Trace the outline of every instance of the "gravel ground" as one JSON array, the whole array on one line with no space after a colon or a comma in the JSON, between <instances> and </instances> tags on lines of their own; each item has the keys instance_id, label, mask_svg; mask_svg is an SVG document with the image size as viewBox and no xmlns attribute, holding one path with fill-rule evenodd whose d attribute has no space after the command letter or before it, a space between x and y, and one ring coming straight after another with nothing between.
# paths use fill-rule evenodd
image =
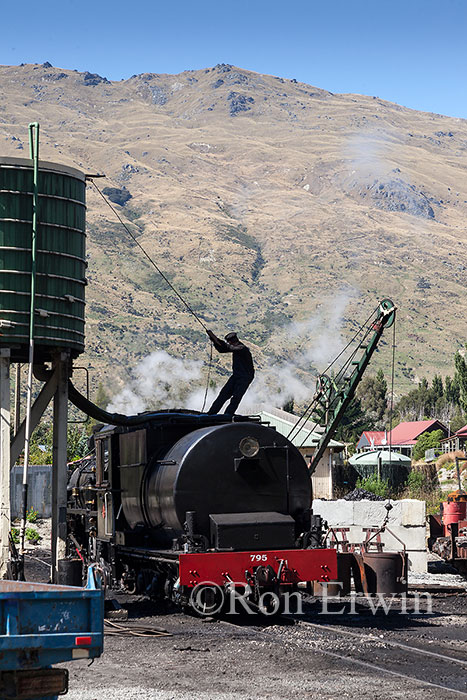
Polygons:
<instances>
[{"instance_id":1,"label":"gravel ground","mask_svg":"<svg viewBox=\"0 0 467 700\"><path fill-rule=\"evenodd\" d=\"M175 612L162 612L150 617L151 603L143 599L119 598L129 612L128 627L135 623L163 628L172 633L173 637L147 638L107 637L104 655L89 668L85 661L68 664L70 676L69 700L133 700L203 699L222 700L267 698L272 700L312 698L409 698L416 700L427 697L427 693L440 700L467 695L467 594L439 595L433 597L433 615L400 615L400 602L395 603L389 615L371 615L366 600L358 599L356 606L357 615L322 615L321 603L314 601L305 604L303 616L272 621L253 616L231 621L205 621ZM403 644L432 652L435 656L426 656L396 645ZM460 665L438 658L436 653L464 662ZM333 608L341 608L344 601L339 601Z\"/></svg>"},{"instance_id":2,"label":"gravel ground","mask_svg":"<svg viewBox=\"0 0 467 700\"><path fill-rule=\"evenodd\" d=\"M371 613L368 602L358 597L354 615L349 614L349 598L329 606L332 612L346 606L346 614L323 614L321 603L310 598L305 604L302 615L271 620L253 616L233 616L224 620L205 621L170 609L157 609L148 599L126 596L117 596L130 615L126 626L141 625L166 629L172 636L151 638L106 636L104 654L91 665L81 660L65 664L70 674L69 700L253 700L257 698L273 700L315 698L332 700L341 698L426 700L427 696L441 700L467 696L467 592L433 594L433 615L424 614L425 606L421 603L421 614L412 614L414 598L409 596L407 607L409 614L401 614L400 600L394 599L388 615ZM50 553L39 549L27 563L29 578L47 580L48 570L44 565ZM458 585L460 576L439 573L435 573L423 575L423 583ZM403 644L433 653L430 657L399 645Z\"/></svg>"},{"instance_id":3,"label":"gravel ground","mask_svg":"<svg viewBox=\"0 0 467 700\"><path fill-rule=\"evenodd\" d=\"M304 619L292 624L288 619L272 623L253 618L234 624L222 621L207 622L177 613L147 617L147 602L130 604L130 626L135 620L139 624L156 625L172 632L173 636L149 639L111 637L106 639L104 655L91 666L79 661L68 665L70 676L69 700L129 700L184 699L193 698L219 700L269 698L274 700L312 698L409 698L416 700L427 697L427 693L441 700L459 696L459 692L444 690L435 684L456 689L467 698L466 665L460 666L435 657L427 657L393 646L391 642L403 643L466 661L466 629L467 599L463 601L441 598L434 604L436 625L420 616L413 618L395 613L389 616L369 616L364 605L357 622L333 617L320 618L316 605L310 605ZM393 675L382 669L407 676Z\"/></svg>"}]
</instances>

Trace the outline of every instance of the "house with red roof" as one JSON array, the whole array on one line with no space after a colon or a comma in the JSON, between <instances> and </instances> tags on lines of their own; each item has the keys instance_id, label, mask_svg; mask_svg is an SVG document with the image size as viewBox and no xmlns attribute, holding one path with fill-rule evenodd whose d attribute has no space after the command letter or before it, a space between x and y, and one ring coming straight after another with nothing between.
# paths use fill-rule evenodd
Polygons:
<instances>
[{"instance_id":1,"label":"house with red roof","mask_svg":"<svg viewBox=\"0 0 467 700\"><path fill-rule=\"evenodd\" d=\"M387 444L387 431L364 431L361 436L357 444L356 448L357 452L362 451L372 450L376 448L384 448ZM383 441L386 439L386 442Z\"/></svg>"},{"instance_id":2,"label":"house with red roof","mask_svg":"<svg viewBox=\"0 0 467 700\"><path fill-rule=\"evenodd\" d=\"M467 425L465 425L452 435L441 440L441 446L444 452L452 452L460 450L466 452L467 450Z\"/></svg>"},{"instance_id":3,"label":"house with red roof","mask_svg":"<svg viewBox=\"0 0 467 700\"><path fill-rule=\"evenodd\" d=\"M422 421L402 422L390 431L386 432L382 431L364 431L357 444L357 450L381 449L386 448L391 445L395 450L410 457L412 453L413 448L421 434L425 432L431 432L442 429L445 439L448 435L448 429L444 424L437 420L426 420Z\"/></svg>"}]
</instances>

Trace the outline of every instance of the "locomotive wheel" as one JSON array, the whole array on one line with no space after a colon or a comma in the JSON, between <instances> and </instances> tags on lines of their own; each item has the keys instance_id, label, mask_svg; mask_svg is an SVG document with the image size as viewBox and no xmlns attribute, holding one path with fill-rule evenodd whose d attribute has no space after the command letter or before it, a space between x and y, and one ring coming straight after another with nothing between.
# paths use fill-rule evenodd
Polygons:
<instances>
[{"instance_id":1,"label":"locomotive wheel","mask_svg":"<svg viewBox=\"0 0 467 700\"><path fill-rule=\"evenodd\" d=\"M263 591L257 603L258 612L262 615L270 617L282 614L284 607L284 602L283 597L279 595L276 591Z\"/></svg>"},{"instance_id":2,"label":"locomotive wheel","mask_svg":"<svg viewBox=\"0 0 467 700\"><path fill-rule=\"evenodd\" d=\"M223 589L215 584L199 584L192 589L190 596L189 604L192 610L199 616L203 617L212 616L220 613L224 607L225 601L225 595Z\"/></svg>"}]
</instances>

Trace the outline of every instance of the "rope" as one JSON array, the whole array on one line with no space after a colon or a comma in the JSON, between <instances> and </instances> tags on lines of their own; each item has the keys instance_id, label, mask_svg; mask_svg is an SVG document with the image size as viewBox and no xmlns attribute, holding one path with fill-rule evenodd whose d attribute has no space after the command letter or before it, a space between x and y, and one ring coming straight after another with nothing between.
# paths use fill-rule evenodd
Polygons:
<instances>
[{"instance_id":1,"label":"rope","mask_svg":"<svg viewBox=\"0 0 467 700\"><path fill-rule=\"evenodd\" d=\"M166 630L154 627L134 626L127 626L105 619L104 622L104 634L107 636L141 637L169 637L173 635Z\"/></svg>"},{"instance_id":2,"label":"rope","mask_svg":"<svg viewBox=\"0 0 467 700\"><path fill-rule=\"evenodd\" d=\"M211 340L210 347L210 355L208 369L206 386L203 403L201 411L201 413L204 413L208 392L210 379L210 375L212 366L213 348L213 344Z\"/></svg>"},{"instance_id":3,"label":"rope","mask_svg":"<svg viewBox=\"0 0 467 700\"><path fill-rule=\"evenodd\" d=\"M40 558L26 553L24 556L27 558L34 560L42 564L48 568L50 569L51 563L51 561L46 561Z\"/></svg>"},{"instance_id":4,"label":"rope","mask_svg":"<svg viewBox=\"0 0 467 700\"><path fill-rule=\"evenodd\" d=\"M90 177L90 181L96 190L115 215L126 231L132 239L138 246L150 263L156 270L170 288L184 305L188 311L197 321L205 331L207 331L207 327L188 303L169 280L162 270L158 266L130 230L114 207L110 203L92 179Z\"/></svg>"},{"instance_id":5,"label":"rope","mask_svg":"<svg viewBox=\"0 0 467 700\"><path fill-rule=\"evenodd\" d=\"M188 311L197 321L205 331L207 331L207 327L188 303L178 291L150 256L122 219L117 211L110 203L92 179L90 181L96 190L115 215L126 231L132 239L138 246L150 263L164 280L169 287L176 295L184 305ZM205 408L209 386L210 377L212 365L213 346L211 341L210 348L210 355L207 378L205 393L201 412L203 413Z\"/></svg>"}]
</instances>

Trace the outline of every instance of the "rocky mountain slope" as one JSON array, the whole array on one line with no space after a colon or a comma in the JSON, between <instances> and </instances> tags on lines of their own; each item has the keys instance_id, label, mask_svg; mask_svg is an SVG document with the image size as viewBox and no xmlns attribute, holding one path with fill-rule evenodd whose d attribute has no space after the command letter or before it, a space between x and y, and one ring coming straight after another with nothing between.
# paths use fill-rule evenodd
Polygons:
<instances>
[{"instance_id":1,"label":"rocky mountain slope","mask_svg":"<svg viewBox=\"0 0 467 700\"><path fill-rule=\"evenodd\" d=\"M332 357L359 321L363 321L380 298L389 296L398 304L396 388L404 391L421 375L452 371L452 354L466 342L465 316L467 180L467 121L410 110L375 97L335 94L311 86L226 65L173 75L141 74L120 82L46 65L0 66L0 155L27 156L27 123L37 120L41 125L41 158L77 166L88 173L105 172L105 179L97 180L140 241L205 322L220 334L234 327L252 344L258 367L294 366L300 354L300 377L311 390L313 369ZM180 357L208 359L205 334L145 259L91 185L88 189L88 241L89 267L87 349L83 362L91 368L94 382L103 377L112 392L122 386L137 361L158 348ZM391 337L387 338L373 365L389 371ZM215 357L217 375L229 365Z\"/></svg>"}]
</instances>

